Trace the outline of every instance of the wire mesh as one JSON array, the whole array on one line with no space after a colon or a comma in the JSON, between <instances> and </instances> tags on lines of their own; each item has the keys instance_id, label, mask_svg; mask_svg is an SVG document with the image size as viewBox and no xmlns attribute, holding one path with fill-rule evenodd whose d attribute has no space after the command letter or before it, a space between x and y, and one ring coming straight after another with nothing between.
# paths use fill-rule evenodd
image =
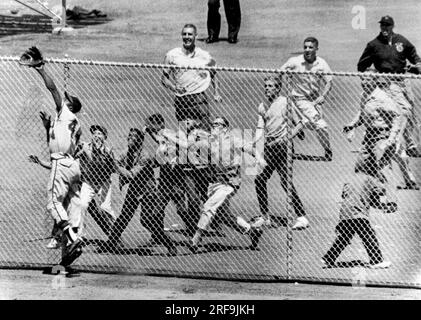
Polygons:
<instances>
[{"instance_id":1,"label":"wire mesh","mask_svg":"<svg viewBox=\"0 0 421 320\"><path fill-rule=\"evenodd\" d=\"M182 148L174 148L173 152L161 153L162 141L157 143L150 134L142 132L148 117L159 112L163 117L168 134L187 131L176 119L173 93L161 84L162 72L169 66L120 63L92 62L50 59L45 67L52 76L61 92L65 90L79 98L83 106L78 116L82 127L80 169L82 173L81 190L75 190L82 200L83 223L75 227L84 240L84 252L74 263L75 267L98 272L116 271L155 274L187 275L233 279L280 279L410 286L421 287L419 233L421 205L416 183L419 179L420 163L418 158L407 156L387 163L381 171L388 182L384 184L388 201L397 203L398 211L388 213L385 208L369 208L362 198L372 199L373 191L382 189L372 185L373 173L361 177L354 172L355 163L362 158L363 139L371 124L367 122L355 129L355 135L351 143L342 131L360 109L363 92L361 73L333 73L333 86L319 110L326 122L333 154L333 161L327 161L316 130L308 122L303 130L304 139L294 138L290 147L275 164L282 168L267 179L269 223L257 228L263 231L256 250L250 247L258 236L250 227L261 214L257 192L261 192L262 185L256 186L257 175L261 172L251 154L235 153L255 137L259 103L266 101L264 84L267 77L279 76L282 86L279 94L288 99L288 108L297 110L298 103L291 93L295 83L309 77L323 78L324 74L284 73L278 70L217 68L207 70L215 71L222 101L214 101L212 88L208 89L206 98L211 120L223 116L231 125L230 137L242 146L228 143L228 151L221 153L227 164L213 158L211 141L194 138L208 143L201 159L203 166L194 166L181 156ZM45 130L38 114L42 110L55 117L53 99L35 70L20 67L15 58L2 58L0 71L3 81L0 86L2 131L0 141L3 152L0 169L3 180L1 185L0 266L42 265L59 263L61 250L47 248L52 238L53 219L46 213L46 188L50 175L48 170L28 160L28 155L35 155L46 163L50 162ZM391 98L390 83L410 83L413 104L410 115L413 135L419 144L419 106L421 95L421 77L385 76L390 85L382 90ZM349 198L343 197L344 184L351 186L361 210L368 213L345 219L341 213ZM95 156L95 135L92 124L106 128L106 151ZM297 222L292 185L303 205L308 224L301 229L294 228ZM341 232L347 245L333 262L326 258L326 253ZM203 215L210 217L197 248L192 248L191 242ZM215 166L226 171L235 164L241 164L241 182L237 171L223 181L215 173ZM378 75L371 73L368 77L369 99L373 91L380 88ZM369 255L376 251L372 237L377 239L383 261L370 261ZM260 141L252 151L267 156L268 146ZM400 185L409 183L400 169L404 169L415 182L406 189L397 189ZM371 230L370 235L350 237L352 229ZM389 261L393 264L389 268L373 269L371 265ZM387 130L399 112L391 113ZM292 131L293 120L288 116L288 130ZM367 253L363 244L370 240ZM298 111L298 118L305 122L303 115ZM115 161L119 169L109 164ZM266 109L272 104L265 102Z\"/></svg>"}]
</instances>

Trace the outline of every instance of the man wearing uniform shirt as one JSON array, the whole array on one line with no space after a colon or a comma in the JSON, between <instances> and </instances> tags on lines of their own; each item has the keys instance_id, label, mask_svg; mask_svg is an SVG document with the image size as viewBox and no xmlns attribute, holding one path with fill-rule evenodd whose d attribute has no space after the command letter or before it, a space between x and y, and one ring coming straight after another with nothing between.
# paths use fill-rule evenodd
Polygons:
<instances>
[{"instance_id":1,"label":"man wearing uniform shirt","mask_svg":"<svg viewBox=\"0 0 421 320\"><path fill-rule=\"evenodd\" d=\"M78 193L72 193L73 186L80 183L80 172L79 163L74 157L76 149L81 133L80 124L76 116L82 106L78 98L70 95L66 91L63 98L50 75L45 71L44 64L34 69L39 73L43 80L45 85L52 95L56 106L56 114L55 119L51 122L49 132L49 149L52 167L48 184L47 199L47 211L53 217L58 228L64 236L62 243L62 258L60 265L67 267L82 253L82 241L73 230L68 220L72 219L79 220L80 210L74 206L68 207L68 212L65 208L65 201L78 201Z\"/></svg>"},{"instance_id":2,"label":"man wearing uniform shirt","mask_svg":"<svg viewBox=\"0 0 421 320\"><path fill-rule=\"evenodd\" d=\"M262 172L255 178L255 187L260 209L262 216L257 219L255 225L270 225L270 221L268 213L268 202L267 183L275 170L277 171L281 181L282 188L287 192L287 129L287 99L280 95L281 83L279 77L268 77L264 81L267 102L260 104L258 108L259 117L255 141L264 139L264 155L267 165ZM295 212L298 217L292 228L294 230L299 230L307 228L309 224L304 207L293 184L291 186L292 204ZM294 105L292 108L292 115L294 127L292 130L292 138L302 130L303 126L299 120Z\"/></svg>"},{"instance_id":3,"label":"man wearing uniform shirt","mask_svg":"<svg viewBox=\"0 0 421 320\"><path fill-rule=\"evenodd\" d=\"M327 95L331 89L333 77L331 75L309 74L292 74L292 88L291 97L303 119L302 120L305 127L316 131L317 137L324 150L324 157L320 160L328 161L332 161L332 152L327 123L322 117L321 107L325 100ZM290 58L280 69L284 71L310 72L314 73L321 72L330 73L331 69L325 60L317 55L318 46L319 44L317 39L313 37L307 37L304 41L304 54Z\"/></svg>"},{"instance_id":4,"label":"man wearing uniform shirt","mask_svg":"<svg viewBox=\"0 0 421 320\"><path fill-rule=\"evenodd\" d=\"M406 72L407 61L414 65L418 72L421 73L421 59L412 43L403 36L393 32L394 24L393 18L389 16L383 16L380 20L380 33L376 38L368 43L358 62L357 68L359 72L365 72L372 64L379 73L391 73L402 74ZM411 101L409 89L403 78L390 78L392 81L388 91L393 99L403 111L408 114L408 123L405 137L407 152L409 156L417 157L420 156L415 139L413 131L414 131L415 122L414 101Z\"/></svg>"},{"instance_id":5,"label":"man wearing uniform shirt","mask_svg":"<svg viewBox=\"0 0 421 320\"><path fill-rule=\"evenodd\" d=\"M111 176L116 170L114 162L114 156L112 150L105 143L108 133L106 128L99 125L93 125L89 128L92 135L91 143L83 142L79 145L76 155L80 162L81 178L82 185L80 191L80 204L82 212L81 217L83 219L87 210L104 233L108 235L111 227L117 218L111 204L112 193L111 182ZM97 197L99 208L94 198ZM78 226L82 229L82 222ZM81 230L79 228L79 234L81 234Z\"/></svg>"},{"instance_id":6,"label":"man wearing uniform shirt","mask_svg":"<svg viewBox=\"0 0 421 320\"><path fill-rule=\"evenodd\" d=\"M230 129L228 120L222 117L218 117L213 121L211 135L209 139L196 142L192 146L201 147L207 147L210 153L212 170L208 188L208 197L203 207L200 219L197 225L197 229L191 241L190 248L192 252L196 252L204 232L209 230L211 224L220 208L227 206L230 200L239 189L241 182L241 165L243 152L247 152L255 158L259 166L262 168L267 164L258 151L253 148L251 143L247 144L238 137L234 135ZM251 240L251 249L256 249L260 238L262 234L262 230L252 225L240 216L228 216L223 219L231 227L240 233L249 236ZM227 214L231 214L227 211L223 212Z\"/></svg>"},{"instance_id":7,"label":"man wearing uniform shirt","mask_svg":"<svg viewBox=\"0 0 421 320\"><path fill-rule=\"evenodd\" d=\"M172 91L175 95L174 105L175 107L175 113L177 121L185 121L189 118L201 121L204 125L206 129L210 129L210 115L209 104L206 91L212 82L214 93L214 98L217 102L221 100L218 91L218 86L215 72L210 72L206 70L171 68L172 69L164 69L161 81L165 87ZM183 47L170 50L165 57L164 63L168 65L173 65L177 67L211 67L216 65L215 61L208 52L196 47L195 43L197 35L197 29L195 25L191 24L186 24L182 30L182 34Z\"/></svg>"},{"instance_id":8,"label":"man wearing uniform shirt","mask_svg":"<svg viewBox=\"0 0 421 320\"><path fill-rule=\"evenodd\" d=\"M352 121L343 128L343 132L347 134L348 140L352 141L356 127L365 124L366 131L363 139L358 161L362 161L368 159L373 159L377 148L379 148L383 151L383 155L379 162L380 169L384 168L392 159L397 163L402 173L405 182L404 186L398 186L398 189L408 189L417 190L419 189L414 176L409 167L408 159L401 143L407 122L407 114L402 111L395 102L388 94L387 91L390 84L390 80L383 77L370 78L370 76L365 76L362 80L363 93L361 101L361 108Z\"/></svg>"},{"instance_id":9,"label":"man wearing uniform shirt","mask_svg":"<svg viewBox=\"0 0 421 320\"><path fill-rule=\"evenodd\" d=\"M111 229L107 246L112 251L117 251L125 249L120 240L123 233L140 205L142 210L140 221L143 226L150 232L153 239L167 247L170 255L175 255L176 251L171 239L167 236L159 222L154 219L153 214L155 206L155 189L156 185L155 181L154 170L157 164L155 159L142 150L144 138L144 132L136 128L130 128L128 136L128 149L117 161L117 170L120 174L119 179L119 183L120 191L127 183L129 184L124 201L121 213Z\"/></svg>"}]
</instances>

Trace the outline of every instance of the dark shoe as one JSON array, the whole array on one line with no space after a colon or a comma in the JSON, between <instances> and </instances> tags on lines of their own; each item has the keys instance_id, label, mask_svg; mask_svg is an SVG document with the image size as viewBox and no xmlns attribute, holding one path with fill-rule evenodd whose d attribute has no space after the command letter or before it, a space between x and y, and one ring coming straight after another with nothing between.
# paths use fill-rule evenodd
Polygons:
<instances>
[{"instance_id":1,"label":"dark shoe","mask_svg":"<svg viewBox=\"0 0 421 320\"><path fill-rule=\"evenodd\" d=\"M325 150L324 161L328 162L332 161L333 155L332 150L328 149L330 150Z\"/></svg>"},{"instance_id":2,"label":"dark shoe","mask_svg":"<svg viewBox=\"0 0 421 320\"><path fill-rule=\"evenodd\" d=\"M421 153L419 152L418 151L416 147L411 148L407 149L407 155L410 157L418 158L421 157Z\"/></svg>"},{"instance_id":3,"label":"dark shoe","mask_svg":"<svg viewBox=\"0 0 421 320\"><path fill-rule=\"evenodd\" d=\"M80 272L79 271L74 269L70 267L68 267L65 269L66 273L65 275L67 278L78 277L80 276Z\"/></svg>"},{"instance_id":4,"label":"dark shoe","mask_svg":"<svg viewBox=\"0 0 421 320\"><path fill-rule=\"evenodd\" d=\"M188 248L193 254L197 253L198 249L198 246L193 244L192 242L189 242L187 246L188 246Z\"/></svg>"},{"instance_id":5,"label":"dark shoe","mask_svg":"<svg viewBox=\"0 0 421 320\"><path fill-rule=\"evenodd\" d=\"M256 250L261 236L262 236L263 232L260 228L251 227L249 237L250 235L251 243L250 249L252 250Z\"/></svg>"},{"instance_id":6,"label":"dark shoe","mask_svg":"<svg viewBox=\"0 0 421 320\"><path fill-rule=\"evenodd\" d=\"M168 247L167 246L168 251L167 255L171 257L172 256L177 256L178 253L177 250L176 246L172 245Z\"/></svg>"},{"instance_id":7,"label":"dark shoe","mask_svg":"<svg viewBox=\"0 0 421 320\"><path fill-rule=\"evenodd\" d=\"M83 242L79 239L78 239L72 243L66 250L67 251L63 257L60 263L61 266L67 267L71 265L82 253L82 248Z\"/></svg>"},{"instance_id":8,"label":"dark shoe","mask_svg":"<svg viewBox=\"0 0 421 320\"><path fill-rule=\"evenodd\" d=\"M231 44L236 44L238 41L238 39L236 38L228 38L228 42Z\"/></svg>"},{"instance_id":9,"label":"dark shoe","mask_svg":"<svg viewBox=\"0 0 421 320\"><path fill-rule=\"evenodd\" d=\"M324 257L321 260L322 264L323 264L322 268L330 268L335 267L335 262L330 259L328 259Z\"/></svg>"},{"instance_id":10,"label":"dark shoe","mask_svg":"<svg viewBox=\"0 0 421 320\"><path fill-rule=\"evenodd\" d=\"M220 40L216 37L210 37L206 38L204 42L209 44L214 43L219 41Z\"/></svg>"},{"instance_id":11,"label":"dark shoe","mask_svg":"<svg viewBox=\"0 0 421 320\"><path fill-rule=\"evenodd\" d=\"M416 182L412 181L408 183L407 183L404 185L397 186L397 189L400 190L420 190L420 188Z\"/></svg>"}]
</instances>

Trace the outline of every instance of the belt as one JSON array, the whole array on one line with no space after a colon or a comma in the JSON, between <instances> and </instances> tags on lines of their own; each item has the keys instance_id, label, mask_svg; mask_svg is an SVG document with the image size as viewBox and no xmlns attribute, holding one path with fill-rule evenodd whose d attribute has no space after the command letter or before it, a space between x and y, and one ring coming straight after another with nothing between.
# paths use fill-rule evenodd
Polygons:
<instances>
[{"instance_id":1,"label":"belt","mask_svg":"<svg viewBox=\"0 0 421 320\"><path fill-rule=\"evenodd\" d=\"M61 152L59 153L53 153L50 155L50 159L53 160L58 160L66 158L73 158L72 156L66 153L61 153Z\"/></svg>"}]
</instances>

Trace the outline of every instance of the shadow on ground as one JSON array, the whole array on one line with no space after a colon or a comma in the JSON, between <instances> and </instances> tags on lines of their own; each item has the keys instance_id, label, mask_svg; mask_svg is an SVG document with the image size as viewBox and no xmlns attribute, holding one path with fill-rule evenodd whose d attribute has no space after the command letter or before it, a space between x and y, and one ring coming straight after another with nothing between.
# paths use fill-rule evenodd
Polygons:
<instances>
[{"instance_id":1,"label":"shadow on ground","mask_svg":"<svg viewBox=\"0 0 421 320\"><path fill-rule=\"evenodd\" d=\"M53 24L50 18L40 15L25 14L25 15L16 16L8 15L0 15L0 37L22 34L33 33L51 33L53 29ZM92 25L97 25L106 23L113 20L111 18L103 17L93 17L78 19L72 19L70 16L67 20L67 25L76 29Z\"/></svg>"}]
</instances>

